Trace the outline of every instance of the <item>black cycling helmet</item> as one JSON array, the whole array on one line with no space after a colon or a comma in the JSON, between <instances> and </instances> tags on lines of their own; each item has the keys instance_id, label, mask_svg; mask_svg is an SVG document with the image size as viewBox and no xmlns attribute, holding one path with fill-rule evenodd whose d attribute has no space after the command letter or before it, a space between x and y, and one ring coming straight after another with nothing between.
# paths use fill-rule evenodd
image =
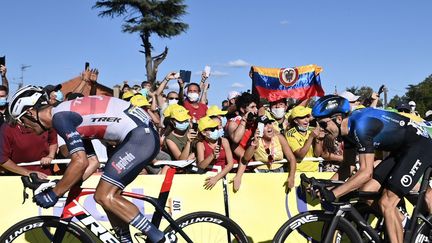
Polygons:
<instances>
[{"instance_id":1,"label":"black cycling helmet","mask_svg":"<svg viewBox=\"0 0 432 243\"><path fill-rule=\"evenodd\" d=\"M350 105L348 100L340 96L334 95L326 95L317 100L317 101L312 109L312 116L316 118L322 118L331 117L336 114L341 114L345 117L350 111Z\"/></svg>"}]
</instances>

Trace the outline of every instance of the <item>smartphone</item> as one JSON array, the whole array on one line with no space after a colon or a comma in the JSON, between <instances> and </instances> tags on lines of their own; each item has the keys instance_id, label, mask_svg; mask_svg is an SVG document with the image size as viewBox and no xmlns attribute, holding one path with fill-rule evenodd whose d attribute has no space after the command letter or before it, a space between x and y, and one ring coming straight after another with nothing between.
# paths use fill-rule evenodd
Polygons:
<instances>
[{"instance_id":1,"label":"smartphone","mask_svg":"<svg viewBox=\"0 0 432 243\"><path fill-rule=\"evenodd\" d=\"M180 70L180 77L183 81L185 83L189 83L191 80L191 71L184 70Z\"/></svg>"},{"instance_id":2,"label":"smartphone","mask_svg":"<svg viewBox=\"0 0 432 243\"><path fill-rule=\"evenodd\" d=\"M205 75L207 78L210 76L211 68L210 66L206 65L204 69Z\"/></svg>"},{"instance_id":3,"label":"smartphone","mask_svg":"<svg viewBox=\"0 0 432 243\"><path fill-rule=\"evenodd\" d=\"M258 137L263 137L264 129L264 125L265 127L264 123L260 122L259 122L257 126L258 132Z\"/></svg>"},{"instance_id":4,"label":"smartphone","mask_svg":"<svg viewBox=\"0 0 432 243\"><path fill-rule=\"evenodd\" d=\"M378 94L379 97L384 90L385 86L383 85L381 85L379 89L377 94Z\"/></svg>"},{"instance_id":5,"label":"smartphone","mask_svg":"<svg viewBox=\"0 0 432 243\"><path fill-rule=\"evenodd\" d=\"M85 65L85 69L83 70L87 70L89 67L89 62L86 62Z\"/></svg>"},{"instance_id":6,"label":"smartphone","mask_svg":"<svg viewBox=\"0 0 432 243\"><path fill-rule=\"evenodd\" d=\"M0 57L0 65L6 66L6 57L4 56L2 57Z\"/></svg>"},{"instance_id":7,"label":"smartphone","mask_svg":"<svg viewBox=\"0 0 432 243\"><path fill-rule=\"evenodd\" d=\"M198 123L192 123L192 128L194 131L198 131Z\"/></svg>"}]
</instances>

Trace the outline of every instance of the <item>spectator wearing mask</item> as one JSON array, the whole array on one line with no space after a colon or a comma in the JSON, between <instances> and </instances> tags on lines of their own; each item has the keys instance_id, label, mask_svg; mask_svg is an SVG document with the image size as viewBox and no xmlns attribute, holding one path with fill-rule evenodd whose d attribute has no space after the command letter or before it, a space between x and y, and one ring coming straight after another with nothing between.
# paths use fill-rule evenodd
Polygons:
<instances>
[{"instance_id":1,"label":"spectator wearing mask","mask_svg":"<svg viewBox=\"0 0 432 243\"><path fill-rule=\"evenodd\" d=\"M233 167L233 159L232 154L229 143L227 139L220 136L221 135L219 131L220 125L220 120L216 117L212 118L205 116L198 121L198 129L200 133L201 139L197 144L197 159L198 167L204 170L209 171L209 166L217 166L221 168L220 172L213 176L211 176L205 179L204 188L207 189L212 189L220 179L224 177Z\"/></svg>"},{"instance_id":2,"label":"spectator wearing mask","mask_svg":"<svg viewBox=\"0 0 432 243\"><path fill-rule=\"evenodd\" d=\"M174 91L170 91L166 96L166 99L164 99L163 94L163 92L167 86L169 81L172 80L177 79L176 76L177 72L171 72L166 75L166 76L160 83L156 91L155 90L155 95L157 100L157 104L161 111L163 113L168 106L170 105L179 103L180 98L184 98L179 96L179 94L183 94L183 87L184 87L182 79L178 79L178 84L180 89L179 92Z\"/></svg>"},{"instance_id":3,"label":"spectator wearing mask","mask_svg":"<svg viewBox=\"0 0 432 243\"><path fill-rule=\"evenodd\" d=\"M2 81L2 85L0 85L0 126L6 121L8 120L7 99L8 95L9 88L8 90L9 85L7 77L6 78L7 69L4 65L0 65L0 73Z\"/></svg>"},{"instance_id":4,"label":"spectator wearing mask","mask_svg":"<svg viewBox=\"0 0 432 243\"><path fill-rule=\"evenodd\" d=\"M413 101L409 101L408 104L410 107L410 113L411 113L417 116L420 116L416 110L416 103Z\"/></svg>"},{"instance_id":5,"label":"spectator wearing mask","mask_svg":"<svg viewBox=\"0 0 432 243\"><path fill-rule=\"evenodd\" d=\"M257 106L259 103L259 99L257 95L244 92L241 96L237 98L236 102L237 110L239 115L229 120L227 126L227 135L231 143L231 147L233 151L234 163L238 163L244 155L245 149L249 140L255 132L257 126L257 122L258 110ZM246 163L239 163L239 165L236 176L233 178L234 188L235 191L239 190L241 183L241 179L243 174L246 169Z\"/></svg>"},{"instance_id":6,"label":"spectator wearing mask","mask_svg":"<svg viewBox=\"0 0 432 243\"><path fill-rule=\"evenodd\" d=\"M270 119L274 119L275 120L274 124L273 122L274 128L277 133L285 134L285 131L287 131L289 127L289 121L288 123L289 114L291 113L287 113L287 111L288 107L286 98L284 98L271 102L270 103L270 107L271 115Z\"/></svg>"},{"instance_id":7,"label":"spectator wearing mask","mask_svg":"<svg viewBox=\"0 0 432 243\"><path fill-rule=\"evenodd\" d=\"M174 105L170 110L169 119L170 117L170 122L173 128L173 130L165 137L164 144L165 151L175 160L179 160L194 159L195 155L193 154L192 143L197 137L197 131L190 128L190 121L191 117L186 109L182 106L178 105Z\"/></svg>"},{"instance_id":8,"label":"spectator wearing mask","mask_svg":"<svg viewBox=\"0 0 432 243\"><path fill-rule=\"evenodd\" d=\"M309 122L311 118L311 108L302 106L297 106L292 109L290 117L289 117L292 128L286 132L285 136L290 147L297 159L300 163L296 166L298 171L309 172L318 172L319 163L315 161L310 161L302 160L306 157L308 158L315 157L314 152L314 145L322 147L322 143L318 143L313 141L320 136L320 138L324 137L324 134L318 126L312 130L309 129Z\"/></svg>"},{"instance_id":9,"label":"spectator wearing mask","mask_svg":"<svg viewBox=\"0 0 432 243\"><path fill-rule=\"evenodd\" d=\"M224 111L220 109L216 105L212 105L214 106L209 107L205 115L213 119L214 118L218 119L219 123L219 129L220 137L224 137L225 133L225 129L227 122L227 118L225 117L227 113L227 111Z\"/></svg>"},{"instance_id":10,"label":"spectator wearing mask","mask_svg":"<svg viewBox=\"0 0 432 243\"><path fill-rule=\"evenodd\" d=\"M289 162L289 175L287 179L287 184L288 188L293 188L294 184L296 165L296 159L283 135L275 132L273 124L274 120L270 119L266 116L261 116L259 119L259 123L263 123L264 125L262 136L260 136L260 132L258 128L250 142L250 146L248 146L242 159L246 162L252 159L263 162L265 164L255 168L255 170L261 173L278 172L285 172L284 164L276 164L272 162L281 160L285 157Z\"/></svg>"},{"instance_id":11,"label":"spectator wearing mask","mask_svg":"<svg viewBox=\"0 0 432 243\"><path fill-rule=\"evenodd\" d=\"M207 110L207 106L206 104L201 102L200 99L201 87L196 83L191 83L186 86L186 99L183 104L185 108L189 111L189 115L193 118L192 119L196 121L205 116Z\"/></svg>"},{"instance_id":12,"label":"spectator wearing mask","mask_svg":"<svg viewBox=\"0 0 432 243\"><path fill-rule=\"evenodd\" d=\"M62 92L61 91L62 86L63 85L59 84L55 86L53 85L49 85L45 86L43 90L46 92L49 98L49 104L55 106L57 105L64 100L64 96Z\"/></svg>"}]
</instances>

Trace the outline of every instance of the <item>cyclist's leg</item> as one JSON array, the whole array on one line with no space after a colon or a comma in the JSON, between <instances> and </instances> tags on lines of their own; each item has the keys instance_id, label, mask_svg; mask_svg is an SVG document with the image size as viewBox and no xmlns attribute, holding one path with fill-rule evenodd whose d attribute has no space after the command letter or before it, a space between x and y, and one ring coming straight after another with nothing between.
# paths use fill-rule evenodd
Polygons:
<instances>
[{"instance_id":1,"label":"cyclist's leg","mask_svg":"<svg viewBox=\"0 0 432 243\"><path fill-rule=\"evenodd\" d=\"M385 189L379 203L383 213L387 229L391 240L401 240L402 243L403 234L399 211L396 207L401 198L408 194L423 174L426 169L431 165L430 159L432 155L432 141L422 137L420 138L416 137L415 140L410 141L410 145L406 145L404 149L396 159L397 162L384 185Z\"/></svg>"},{"instance_id":2,"label":"cyclist's leg","mask_svg":"<svg viewBox=\"0 0 432 243\"><path fill-rule=\"evenodd\" d=\"M96 201L103 206L105 210L111 212L117 216L122 220L141 230L153 242L157 242L163 238L164 234L153 225L138 209L134 204L121 196L121 190L135 179L145 166L149 164L156 155L159 150L159 139L157 134L152 128L138 127L131 131L106 164L102 178L97 187L95 195Z\"/></svg>"},{"instance_id":3,"label":"cyclist's leg","mask_svg":"<svg viewBox=\"0 0 432 243\"><path fill-rule=\"evenodd\" d=\"M126 242L132 242L132 238L130 234L128 221L126 222L122 220L116 215L113 213L109 211L105 211L110 222L112 227L114 230L121 243Z\"/></svg>"}]
</instances>

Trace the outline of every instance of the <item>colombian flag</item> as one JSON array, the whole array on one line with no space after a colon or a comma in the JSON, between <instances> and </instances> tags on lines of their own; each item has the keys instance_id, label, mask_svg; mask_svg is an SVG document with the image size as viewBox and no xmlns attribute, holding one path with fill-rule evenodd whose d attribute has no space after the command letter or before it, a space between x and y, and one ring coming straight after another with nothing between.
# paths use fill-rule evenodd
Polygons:
<instances>
[{"instance_id":1,"label":"colombian flag","mask_svg":"<svg viewBox=\"0 0 432 243\"><path fill-rule=\"evenodd\" d=\"M319 75L322 70L322 68L316 65L308 65L292 68L269 68L253 66L251 70L253 86L257 91L260 97L264 97L270 102L285 98L293 98L301 100L314 96L323 96L324 92L321 86L320 76Z\"/></svg>"}]
</instances>

